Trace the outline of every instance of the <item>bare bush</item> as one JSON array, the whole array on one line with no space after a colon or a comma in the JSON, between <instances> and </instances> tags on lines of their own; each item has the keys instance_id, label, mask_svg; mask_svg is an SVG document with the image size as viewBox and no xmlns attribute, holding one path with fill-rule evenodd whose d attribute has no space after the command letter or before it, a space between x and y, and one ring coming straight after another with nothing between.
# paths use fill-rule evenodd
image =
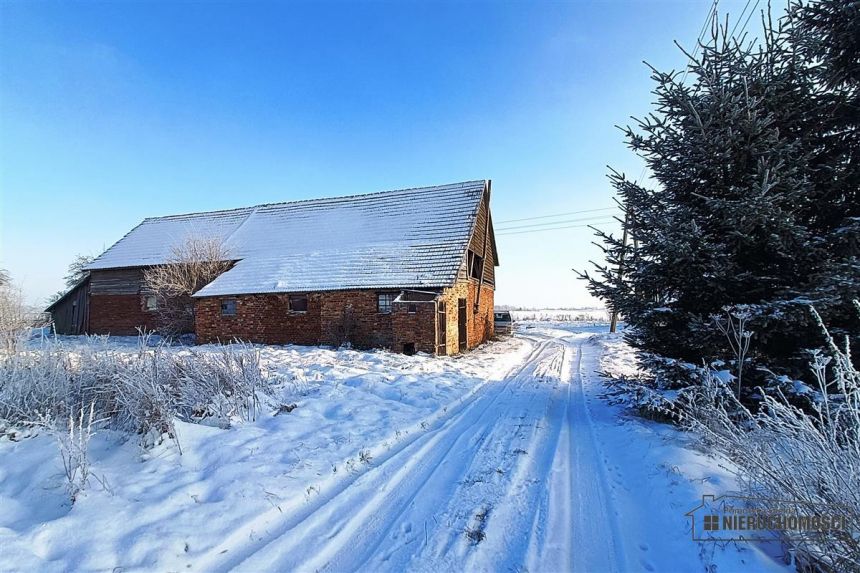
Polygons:
<instances>
[{"instance_id":1,"label":"bare bush","mask_svg":"<svg viewBox=\"0 0 860 573\"><path fill-rule=\"evenodd\" d=\"M75 402L72 377L73 367L70 356L51 347L45 346L34 353L19 349L0 358L0 420L12 425L27 421L64 419L71 410L69 402Z\"/></svg>"},{"instance_id":2,"label":"bare bush","mask_svg":"<svg viewBox=\"0 0 860 573\"><path fill-rule=\"evenodd\" d=\"M329 338L336 347L349 346L353 345L355 331L357 324L354 308L350 305L346 305L342 311L340 317L336 320L330 323L328 334Z\"/></svg>"},{"instance_id":3,"label":"bare bush","mask_svg":"<svg viewBox=\"0 0 860 573\"><path fill-rule=\"evenodd\" d=\"M92 407L96 417L114 429L141 434L143 446L151 445L165 435L176 440L175 420L194 422L212 420L222 427L228 427L232 419L253 420L257 415L260 403L259 394L270 394L271 383L261 372L258 349L242 344L227 345L216 352L186 349L179 351L164 345L151 346L148 337L142 335L136 352L122 351L110 346L106 338L92 337L80 348L68 349L62 343L48 340L33 348L20 347L10 355L0 358L0 425L15 427L40 421L55 428L83 408Z\"/></svg>"},{"instance_id":4,"label":"bare bush","mask_svg":"<svg viewBox=\"0 0 860 573\"><path fill-rule=\"evenodd\" d=\"M789 499L808 512L826 512L842 517L850 524L860 524L860 375L852 364L847 339L844 348L837 347L813 308L813 314L827 337L829 356L815 351L810 366L819 386L810 412L793 405L780 391L776 396L762 393L762 406L753 414L724 383L713 376L708 376L702 385L688 390L682 403L682 412L687 425L701 434L708 444L725 454L737 467L738 478L745 495L759 500L764 510L779 510L778 500ZM848 532L838 533L824 535L810 534L785 541L821 569L836 571L860 570L860 540Z\"/></svg>"},{"instance_id":5,"label":"bare bush","mask_svg":"<svg viewBox=\"0 0 860 573\"><path fill-rule=\"evenodd\" d=\"M28 312L23 300L23 295L20 289L11 281L7 272L1 269L2 273L0 277L0 352L9 352L15 347L22 332L29 327L32 317L32 313Z\"/></svg>"},{"instance_id":6,"label":"bare bush","mask_svg":"<svg viewBox=\"0 0 860 573\"><path fill-rule=\"evenodd\" d=\"M219 239L206 237L190 237L184 241L174 246L166 264L150 267L144 271L144 281L147 289L156 299L155 311L157 328L160 334L170 337L194 331L194 305L191 296L231 267L233 262L228 251Z\"/></svg>"},{"instance_id":7,"label":"bare bush","mask_svg":"<svg viewBox=\"0 0 860 573\"><path fill-rule=\"evenodd\" d=\"M746 329L750 314L748 310L741 308L726 308L724 318L717 316L713 318L717 327L727 339L731 350L735 357L737 372L737 396L741 396L742 387L743 371L747 357L753 332Z\"/></svg>"}]
</instances>

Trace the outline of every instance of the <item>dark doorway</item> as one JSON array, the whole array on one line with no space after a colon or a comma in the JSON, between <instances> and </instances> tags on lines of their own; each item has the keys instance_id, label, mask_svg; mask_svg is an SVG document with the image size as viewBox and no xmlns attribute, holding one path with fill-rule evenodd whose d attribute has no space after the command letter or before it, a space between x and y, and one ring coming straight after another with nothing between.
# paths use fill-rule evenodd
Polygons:
<instances>
[{"instance_id":1,"label":"dark doorway","mask_svg":"<svg viewBox=\"0 0 860 573\"><path fill-rule=\"evenodd\" d=\"M447 355L447 334L446 311L445 301L438 301L437 306L437 347L436 351L437 355Z\"/></svg>"},{"instance_id":2,"label":"dark doorway","mask_svg":"<svg viewBox=\"0 0 860 573\"><path fill-rule=\"evenodd\" d=\"M411 343L404 343L403 346L403 354L410 356L414 355L416 351L414 342L409 342Z\"/></svg>"},{"instance_id":3,"label":"dark doorway","mask_svg":"<svg viewBox=\"0 0 860 573\"><path fill-rule=\"evenodd\" d=\"M460 298L458 301L458 334L459 350L462 352L467 349L467 316L466 314L467 302L465 298Z\"/></svg>"}]
</instances>

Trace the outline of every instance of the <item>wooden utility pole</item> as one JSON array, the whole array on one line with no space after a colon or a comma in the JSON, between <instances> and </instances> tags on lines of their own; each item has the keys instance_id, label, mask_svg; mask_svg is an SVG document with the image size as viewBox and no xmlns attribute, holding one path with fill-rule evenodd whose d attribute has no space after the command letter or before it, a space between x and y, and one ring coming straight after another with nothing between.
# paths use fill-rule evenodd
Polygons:
<instances>
[{"instance_id":1,"label":"wooden utility pole","mask_svg":"<svg viewBox=\"0 0 860 573\"><path fill-rule=\"evenodd\" d=\"M619 256L618 281L619 288L621 286L623 278L624 264L624 260L626 252L626 248L628 237L628 229L630 218L630 209L628 205L625 212L625 217L623 225L622 246L621 252ZM614 309L611 316L610 329L610 333L615 333L617 329L618 313L617 309Z\"/></svg>"}]
</instances>

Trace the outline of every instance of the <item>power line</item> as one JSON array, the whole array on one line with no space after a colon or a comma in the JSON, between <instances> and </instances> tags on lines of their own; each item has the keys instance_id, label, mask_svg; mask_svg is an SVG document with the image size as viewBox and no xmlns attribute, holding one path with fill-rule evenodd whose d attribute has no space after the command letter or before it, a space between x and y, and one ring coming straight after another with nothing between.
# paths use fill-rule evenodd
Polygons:
<instances>
[{"instance_id":1,"label":"power line","mask_svg":"<svg viewBox=\"0 0 860 573\"><path fill-rule=\"evenodd\" d=\"M604 215L600 216L596 216L565 220L531 224L514 226L497 229L497 231L511 231L511 230L541 227L564 224L570 223L591 222L604 222L608 219L610 220L614 217L611 215Z\"/></svg>"},{"instance_id":2,"label":"power line","mask_svg":"<svg viewBox=\"0 0 860 573\"><path fill-rule=\"evenodd\" d=\"M756 2L753 7L748 16L741 29L741 35L746 32L745 31L747 26L760 1L761 0L756 0Z\"/></svg>"},{"instance_id":3,"label":"power line","mask_svg":"<svg viewBox=\"0 0 860 573\"><path fill-rule=\"evenodd\" d=\"M701 42L703 38L708 25L714 16L715 15L719 0L714 0L704 21L693 50L693 55L696 55L700 47Z\"/></svg>"},{"instance_id":4,"label":"power line","mask_svg":"<svg viewBox=\"0 0 860 573\"><path fill-rule=\"evenodd\" d=\"M533 233L548 231L562 230L567 229L578 228L593 227L589 224L583 224L581 225L573 225L550 228L532 229L533 230L516 231L500 233L496 233L496 236L515 235Z\"/></svg>"},{"instance_id":5,"label":"power line","mask_svg":"<svg viewBox=\"0 0 860 573\"><path fill-rule=\"evenodd\" d=\"M608 207L604 208L592 209L559 213L548 215L539 216L522 218L505 220L496 222L497 225L501 225L509 223L525 221L565 216L579 214L603 211L612 210L616 209L616 207Z\"/></svg>"},{"instance_id":6,"label":"power line","mask_svg":"<svg viewBox=\"0 0 860 573\"><path fill-rule=\"evenodd\" d=\"M746 11L749 6L751 0L747 0L744 7L742 11L738 17L735 24L732 29L729 35L730 37L734 37L735 32L738 26L743 18Z\"/></svg>"},{"instance_id":7,"label":"power line","mask_svg":"<svg viewBox=\"0 0 860 573\"><path fill-rule=\"evenodd\" d=\"M693 49L692 55L694 59L698 52L706 30L708 25L713 19L716 16L719 0L713 0L713 1L696 41L695 45ZM689 64L686 68L683 76L681 82L683 84L689 72Z\"/></svg>"}]
</instances>

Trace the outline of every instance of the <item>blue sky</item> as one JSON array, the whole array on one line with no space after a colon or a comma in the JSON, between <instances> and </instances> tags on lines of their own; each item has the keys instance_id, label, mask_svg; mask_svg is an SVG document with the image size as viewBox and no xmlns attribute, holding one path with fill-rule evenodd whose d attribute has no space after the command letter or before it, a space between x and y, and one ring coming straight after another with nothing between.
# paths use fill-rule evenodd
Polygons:
<instances>
[{"instance_id":1,"label":"blue sky","mask_svg":"<svg viewBox=\"0 0 860 573\"><path fill-rule=\"evenodd\" d=\"M33 303L62 288L64 269L76 253L99 254L144 217L486 178L493 179L493 215L498 227L506 220L611 206L612 191L605 178L607 164L637 177L641 164L627 149L615 126L647 111L652 87L643 59L663 69L682 67L684 58L671 41L692 46L711 4L709 0L536 3L345 2L331 3L86 3L0 2L0 267L8 268ZM498 303L539 306L580 305L593 302L570 268L583 268L600 255L587 228L499 236ZM724 0L720 8L739 13L742 4Z\"/></svg>"}]
</instances>

